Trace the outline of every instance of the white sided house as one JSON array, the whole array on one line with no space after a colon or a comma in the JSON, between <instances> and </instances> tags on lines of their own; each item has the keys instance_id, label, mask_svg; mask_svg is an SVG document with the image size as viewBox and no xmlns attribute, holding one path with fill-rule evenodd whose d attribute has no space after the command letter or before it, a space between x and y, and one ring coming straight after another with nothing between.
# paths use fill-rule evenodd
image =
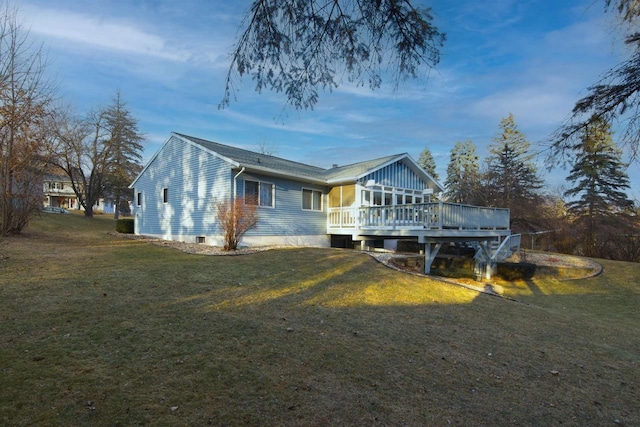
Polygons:
<instances>
[{"instance_id":1,"label":"white sided house","mask_svg":"<svg viewBox=\"0 0 640 427\"><path fill-rule=\"evenodd\" d=\"M216 220L216 205L221 201L248 196L257 201L259 221L256 228L248 231L241 242L243 246L281 245L302 246L350 246L359 241L362 248L372 247L375 241L396 241L400 239L411 239L426 244L425 271L429 272L431 263L443 243L459 241L478 242L480 256L491 262L504 247L510 235L508 209L488 208L431 201L431 194L443 191L443 187L428 174L406 153L325 169L176 133L172 133L130 186L134 191L133 211L135 219L135 233L163 239L223 246L223 232Z\"/></svg>"}]
</instances>

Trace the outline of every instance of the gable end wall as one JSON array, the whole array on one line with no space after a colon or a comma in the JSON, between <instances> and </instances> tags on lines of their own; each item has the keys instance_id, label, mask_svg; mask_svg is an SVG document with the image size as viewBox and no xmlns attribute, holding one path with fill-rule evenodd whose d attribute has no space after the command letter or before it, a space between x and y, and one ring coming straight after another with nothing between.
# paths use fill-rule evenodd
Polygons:
<instances>
[{"instance_id":1,"label":"gable end wall","mask_svg":"<svg viewBox=\"0 0 640 427\"><path fill-rule=\"evenodd\" d=\"M390 187L417 190L423 190L427 188L427 183L404 163L402 161L398 161L374 172L365 176L362 180L363 184L370 180L374 180L377 185L389 186Z\"/></svg>"},{"instance_id":2,"label":"gable end wall","mask_svg":"<svg viewBox=\"0 0 640 427\"><path fill-rule=\"evenodd\" d=\"M233 176L230 164L191 144L186 144L173 136L147 167L135 184L133 210L136 222L136 234L155 236L170 240L181 240L190 241L181 236L218 235L220 231L215 219L215 202L231 197ZM167 188L168 203L163 202L163 188ZM137 207L137 195L142 192L142 205Z\"/></svg>"}]
</instances>

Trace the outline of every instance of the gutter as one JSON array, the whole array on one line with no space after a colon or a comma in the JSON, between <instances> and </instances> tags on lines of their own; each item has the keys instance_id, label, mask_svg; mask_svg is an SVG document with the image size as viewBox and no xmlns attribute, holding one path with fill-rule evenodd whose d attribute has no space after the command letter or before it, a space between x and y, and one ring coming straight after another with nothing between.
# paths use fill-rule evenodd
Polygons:
<instances>
[{"instance_id":1,"label":"gutter","mask_svg":"<svg viewBox=\"0 0 640 427\"><path fill-rule=\"evenodd\" d=\"M263 174L269 176L278 177L291 180L292 179L304 182L312 183L320 185L327 185L327 180L322 178L317 178L307 175L301 175L293 173L287 173L269 168L254 166L256 165L248 165L249 171L258 173Z\"/></svg>"}]
</instances>

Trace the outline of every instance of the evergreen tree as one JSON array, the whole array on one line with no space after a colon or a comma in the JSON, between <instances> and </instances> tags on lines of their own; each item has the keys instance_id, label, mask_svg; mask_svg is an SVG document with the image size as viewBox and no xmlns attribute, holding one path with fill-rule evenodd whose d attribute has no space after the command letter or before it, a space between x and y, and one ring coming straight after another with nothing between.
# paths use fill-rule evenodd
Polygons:
<instances>
[{"instance_id":1,"label":"evergreen tree","mask_svg":"<svg viewBox=\"0 0 640 427\"><path fill-rule=\"evenodd\" d=\"M433 178L438 182L438 176L436 170L436 164L431 152L427 146L421 153L418 160L418 164Z\"/></svg>"},{"instance_id":2,"label":"evergreen tree","mask_svg":"<svg viewBox=\"0 0 640 427\"><path fill-rule=\"evenodd\" d=\"M633 210L634 204L628 197L624 190L630 187L629 178L625 171L628 165L622 161L622 153L613 140L609 124L599 116L593 116L588 125L582 130L579 141L571 147L575 153L575 163L566 180L574 186L565 192L565 197L572 198L567 204L569 213L576 217L576 223L584 255L607 257L607 246L612 242L630 226L629 215Z\"/></svg>"},{"instance_id":3,"label":"evergreen tree","mask_svg":"<svg viewBox=\"0 0 640 427\"><path fill-rule=\"evenodd\" d=\"M512 114L502 119L499 126L502 131L493 139L493 143L489 146L490 154L487 160L486 186L485 191L486 203L492 206L510 208L512 225L519 227L531 228L535 226L536 219L540 217L538 210L541 205L541 196L539 192L543 184L537 173L537 169L533 161L533 156L530 152L530 144L523 133L518 129Z\"/></svg>"},{"instance_id":4,"label":"evergreen tree","mask_svg":"<svg viewBox=\"0 0 640 427\"><path fill-rule=\"evenodd\" d=\"M457 142L450 154L450 160L447 169L447 177L445 182L446 194L447 200L456 203L476 204L478 199L479 169L479 158L476 152L476 148L472 141L467 140L463 142Z\"/></svg>"},{"instance_id":5,"label":"evergreen tree","mask_svg":"<svg viewBox=\"0 0 640 427\"><path fill-rule=\"evenodd\" d=\"M585 128L590 126L591 117L597 115L607 122L611 122L622 117L625 120L620 120L623 131L621 135L622 146L627 148L631 159L640 162L640 90L640 22L640 0L605 0L605 9L617 14L616 18L618 27L624 33L624 40L628 57L602 75L599 81L588 88L588 94L577 102L569 119L556 131L549 159L550 164L556 164L564 160L566 154L571 152L575 140L580 140L580 136Z\"/></svg>"},{"instance_id":6,"label":"evergreen tree","mask_svg":"<svg viewBox=\"0 0 640 427\"><path fill-rule=\"evenodd\" d=\"M128 205L133 199L133 193L128 187L142 169L141 163L143 148L141 144L143 137L138 128L137 120L132 115L121 98L119 90L117 91L111 106L104 111L105 125L108 131L106 144L110 146L111 157L107 173L106 186L113 199L115 211L114 218L118 219L120 211L127 210Z\"/></svg>"}]
</instances>

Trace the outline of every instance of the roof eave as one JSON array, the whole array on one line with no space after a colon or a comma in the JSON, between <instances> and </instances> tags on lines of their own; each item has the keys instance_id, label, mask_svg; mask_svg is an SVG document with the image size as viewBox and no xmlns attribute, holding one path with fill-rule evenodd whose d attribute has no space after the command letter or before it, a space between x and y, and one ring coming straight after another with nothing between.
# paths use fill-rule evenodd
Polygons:
<instances>
[{"instance_id":1,"label":"roof eave","mask_svg":"<svg viewBox=\"0 0 640 427\"><path fill-rule=\"evenodd\" d=\"M251 172L260 173L265 175L288 179L292 179L305 182L323 185L325 186L328 184L326 180L321 178L317 178L296 174L284 172L269 168L264 167L257 167L252 164L245 164L239 163L236 168L240 168L244 167L246 172Z\"/></svg>"},{"instance_id":2,"label":"roof eave","mask_svg":"<svg viewBox=\"0 0 640 427\"><path fill-rule=\"evenodd\" d=\"M409 157L408 154L404 153L405 154L398 155L377 166L366 171L360 174L355 177L356 180L360 179L376 171L384 168L396 162L405 158Z\"/></svg>"},{"instance_id":3,"label":"roof eave","mask_svg":"<svg viewBox=\"0 0 640 427\"><path fill-rule=\"evenodd\" d=\"M234 160L221 155L220 154L190 140L175 132L172 132L162 145L150 159L141 171L129 186L128 189L134 189L136 183L159 154L168 143L174 137L178 139L187 144L191 145L208 153L232 165L232 167L238 167L241 165Z\"/></svg>"},{"instance_id":4,"label":"roof eave","mask_svg":"<svg viewBox=\"0 0 640 427\"><path fill-rule=\"evenodd\" d=\"M421 167L417 163L408 153L403 153L405 154L398 155L375 167L367 170L364 172L355 176L343 177L335 178L327 180L327 183L331 185L337 185L357 182L368 175L395 162L407 159L408 166L415 172L420 175L426 182L430 182L434 184L437 190L444 192L444 187Z\"/></svg>"},{"instance_id":5,"label":"roof eave","mask_svg":"<svg viewBox=\"0 0 640 427\"><path fill-rule=\"evenodd\" d=\"M136 184L139 179L146 171L153 161L157 158L159 154L162 150L168 143L174 135L174 132L170 132L172 133L167 138L162 145L147 162L140 172L128 187L130 189L134 189Z\"/></svg>"},{"instance_id":6,"label":"roof eave","mask_svg":"<svg viewBox=\"0 0 640 427\"><path fill-rule=\"evenodd\" d=\"M358 177L353 176L351 177L343 177L326 180L327 184L332 185L344 184L349 183L353 183L357 181Z\"/></svg>"},{"instance_id":7,"label":"roof eave","mask_svg":"<svg viewBox=\"0 0 640 427\"><path fill-rule=\"evenodd\" d=\"M445 190L443 186L433 177L420 166L411 156L407 154L406 156L411 162L418 170L420 174L422 174L435 184L440 193L445 191Z\"/></svg>"}]
</instances>

